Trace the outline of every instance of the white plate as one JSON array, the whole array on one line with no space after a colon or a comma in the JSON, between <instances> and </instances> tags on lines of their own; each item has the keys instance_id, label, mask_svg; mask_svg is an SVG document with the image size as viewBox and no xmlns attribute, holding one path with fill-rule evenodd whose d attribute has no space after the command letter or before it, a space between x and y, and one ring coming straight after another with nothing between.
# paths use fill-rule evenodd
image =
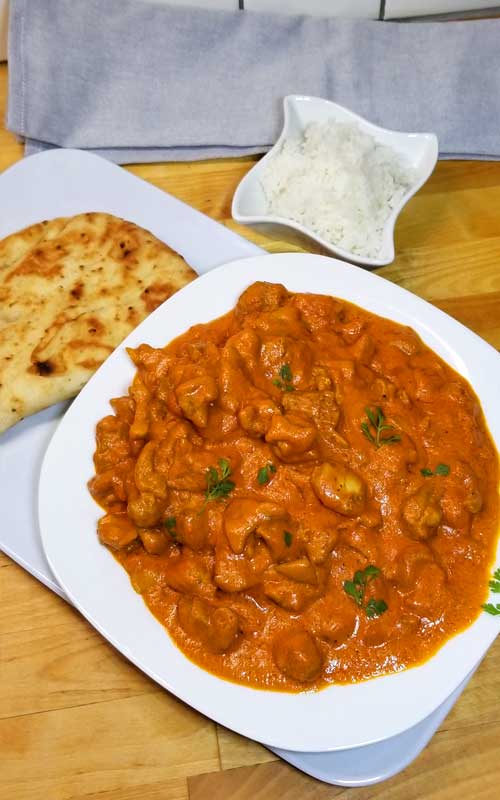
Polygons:
<instances>
[{"instance_id":1,"label":"white plate","mask_svg":"<svg viewBox=\"0 0 500 800\"><path fill-rule=\"evenodd\" d=\"M416 329L424 341L472 384L480 398L495 442L500 445L500 419L496 410L500 388L500 361L497 352L469 330L417 297L374 275L326 257L285 253L227 264L188 285L148 317L105 362L68 410L48 448L42 468L39 490L39 515L43 548L54 574L71 601L112 644L150 676L199 711L243 735L280 749L306 752L333 751L377 742L405 731L436 710L460 684L493 642L500 628L500 620L483 613L469 629L451 640L429 661L420 667L352 686L332 686L321 692L296 695L256 690L221 680L197 667L180 652L131 587L126 573L99 543L95 531L100 510L87 492L86 483L93 473L94 428L97 421L109 411L108 399L126 392L135 371L124 349L145 342L161 347L194 323L209 321L232 308L242 290L256 279L284 283L291 291L311 291L339 296Z\"/></svg>"},{"instance_id":2,"label":"white plate","mask_svg":"<svg viewBox=\"0 0 500 800\"><path fill-rule=\"evenodd\" d=\"M40 221L60 216L69 216L90 211L98 211L116 215L145 228L182 255L193 269L200 274L228 261L262 254L260 248L183 202L112 163L94 154L72 149L55 149L31 156L15 164L0 175L0 238Z\"/></svg>"},{"instance_id":3,"label":"white plate","mask_svg":"<svg viewBox=\"0 0 500 800\"><path fill-rule=\"evenodd\" d=\"M431 175L438 157L438 140L434 133L409 133L390 130L375 125L339 104L319 98L299 95L290 95L284 98L284 126L279 138L273 147L244 177L238 186L233 198L232 213L234 219L244 224L267 223L285 225L302 233L322 245L325 249L346 260L372 268L391 263L394 258L394 229L397 218L405 205ZM261 178L268 165L285 140L299 138L307 126L313 122L323 123L329 121L357 123L362 131L370 135L380 144L388 146L405 157L415 174L415 181L393 209L384 226L381 248L377 257L366 257L348 251L324 239L312 230L293 220L269 214L267 210L267 203L261 184Z\"/></svg>"},{"instance_id":4,"label":"white plate","mask_svg":"<svg viewBox=\"0 0 500 800\"><path fill-rule=\"evenodd\" d=\"M123 217L146 228L183 255L187 262L200 274L228 261L263 254L261 249L177 199L104 159L86 152L66 149L48 151L19 161L0 175L0 238L45 219L91 211L101 211ZM3 509L0 530L0 549L53 590L62 593L52 575L41 547L35 504L40 465L45 448L66 405L61 404L27 418L0 436L0 504Z\"/></svg>"}]
</instances>

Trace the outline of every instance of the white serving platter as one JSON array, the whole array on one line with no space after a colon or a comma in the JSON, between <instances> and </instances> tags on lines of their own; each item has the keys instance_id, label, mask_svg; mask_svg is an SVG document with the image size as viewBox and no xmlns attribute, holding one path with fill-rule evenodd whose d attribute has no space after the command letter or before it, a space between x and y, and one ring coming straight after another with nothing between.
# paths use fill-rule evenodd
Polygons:
<instances>
[{"instance_id":1,"label":"white serving platter","mask_svg":"<svg viewBox=\"0 0 500 800\"><path fill-rule=\"evenodd\" d=\"M482 613L472 626L446 643L434 657L421 666L396 674L349 686L332 686L322 691L296 695L259 691L218 679L190 662L176 647L139 597L130 588L128 576L98 541L94 533L101 512L88 493L86 483L93 473L94 432L97 421L109 411L109 398L126 393L135 371L125 349L143 342L160 347L193 324L211 320L232 308L241 292L255 279L284 283L291 291L311 291L339 296L415 329L425 342L471 383L480 399L495 443L500 446L500 421L496 412L500 385L499 355L493 348L447 315L406 291L366 271L324 257L301 254L282 254L229 263L207 274L178 292L135 329L94 375L67 412L49 446L42 466L39 491L39 516L43 548L56 579L73 604L119 650L164 687L201 712L241 734L275 748L304 752L326 752L368 746L407 731L438 709L473 670L499 632L500 620Z\"/></svg>"},{"instance_id":2,"label":"white serving platter","mask_svg":"<svg viewBox=\"0 0 500 800\"><path fill-rule=\"evenodd\" d=\"M98 157L72 150L53 150L25 159L0 175L0 238L43 219L61 215L65 216L89 210L99 210L123 216L147 227L160 238L183 254L187 261L200 273L226 261L255 255L263 251L184 204ZM39 472L46 448L68 404L60 404L26 419L0 437L0 499L4 510L0 533L0 548L46 586L66 599L49 566L41 545L38 526L37 495ZM407 766L426 745L462 691L468 677L434 713L403 734L374 745L329 753L299 753L274 748L277 754L303 771L329 783L347 786L360 786L384 780ZM156 220L156 227L149 215L149 209Z\"/></svg>"},{"instance_id":3,"label":"white serving platter","mask_svg":"<svg viewBox=\"0 0 500 800\"><path fill-rule=\"evenodd\" d=\"M101 211L127 219L147 229L182 255L198 275L228 261L263 254L261 249L177 199L104 159L81 150L49 150L18 162L0 175L0 239L37 222L61 216L69 216L89 211ZM34 501L43 452L67 404L61 404L26 419L0 437L0 499L3 509L0 531L0 548L55 592L62 593L50 570L40 544ZM16 503L9 502L12 497L16 498Z\"/></svg>"}]
</instances>

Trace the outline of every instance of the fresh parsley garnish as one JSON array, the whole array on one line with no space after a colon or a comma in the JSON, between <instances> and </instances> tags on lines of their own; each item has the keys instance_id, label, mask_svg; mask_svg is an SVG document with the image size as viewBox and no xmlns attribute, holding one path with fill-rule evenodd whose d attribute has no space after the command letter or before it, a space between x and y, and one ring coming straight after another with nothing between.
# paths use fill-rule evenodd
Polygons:
<instances>
[{"instance_id":1,"label":"fresh parsley garnish","mask_svg":"<svg viewBox=\"0 0 500 800\"><path fill-rule=\"evenodd\" d=\"M383 599L377 599L371 598L368 602L365 607L365 613L368 618L373 618L379 616L385 612L388 607L386 603Z\"/></svg>"},{"instance_id":2,"label":"fresh parsley garnish","mask_svg":"<svg viewBox=\"0 0 500 800\"><path fill-rule=\"evenodd\" d=\"M280 369L280 378L282 379L277 378L273 379L272 383L276 386L283 391L294 391L294 387L292 383L293 377L290 365L285 363Z\"/></svg>"},{"instance_id":3,"label":"fresh parsley garnish","mask_svg":"<svg viewBox=\"0 0 500 800\"><path fill-rule=\"evenodd\" d=\"M285 530L283 534L284 542L287 547L291 547L293 539L293 536L291 532Z\"/></svg>"},{"instance_id":4,"label":"fresh parsley garnish","mask_svg":"<svg viewBox=\"0 0 500 800\"><path fill-rule=\"evenodd\" d=\"M167 531L172 538L176 539L177 535L176 530L176 516L168 516L164 521L164 525Z\"/></svg>"},{"instance_id":5,"label":"fresh parsley garnish","mask_svg":"<svg viewBox=\"0 0 500 800\"><path fill-rule=\"evenodd\" d=\"M500 568L498 568L493 574L493 579L489 581L489 586L491 590L495 593L500 593Z\"/></svg>"},{"instance_id":6,"label":"fresh parsley garnish","mask_svg":"<svg viewBox=\"0 0 500 800\"><path fill-rule=\"evenodd\" d=\"M259 469L257 475L257 480L259 484L263 485L269 482L271 477L271 473L276 473L276 467L272 463L268 463L267 465Z\"/></svg>"},{"instance_id":7,"label":"fresh parsley garnish","mask_svg":"<svg viewBox=\"0 0 500 800\"><path fill-rule=\"evenodd\" d=\"M489 582L489 586L490 590L494 593L500 593L500 568L497 568L493 574L493 578ZM486 612L494 616L500 615L500 603L486 603L481 606Z\"/></svg>"},{"instance_id":8,"label":"fresh parsley garnish","mask_svg":"<svg viewBox=\"0 0 500 800\"><path fill-rule=\"evenodd\" d=\"M280 375L283 380L287 382L291 382L292 380L292 372L289 364L285 364L281 367L280 371Z\"/></svg>"},{"instance_id":9,"label":"fresh parsley garnish","mask_svg":"<svg viewBox=\"0 0 500 800\"><path fill-rule=\"evenodd\" d=\"M443 463L439 463L434 471L429 468L424 468L420 470L421 474L425 477L429 477L434 475L439 476L445 476L449 475L450 471L449 465Z\"/></svg>"},{"instance_id":10,"label":"fresh parsley garnish","mask_svg":"<svg viewBox=\"0 0 500 800\"><path fill-rule=\"evenodd\" d=\"M483 610L490 614L494 616L500 615L500 603L495 604L491 603L486 603L482 605Z\"/></svg>"},{"instance_id":11,"label":"fresh parsley garnish","mask_svg":"<svg viewBox=\"0 0 500 800\"><path fill-rule=\"evenodd\" d=\"M205 500L199 514L203 511L209 501L219 499L227 498L231 491L234 489L235 485L233 481L229 479L232 473L231 467L229 461L225 458L220 458L218 462L219 470L216 467L210 466L206 473L206 479L207 487L205 493Z\"/></svg>"},{"instance_id":12,"label":"fresh parsley garnish","mask_svg":"<svg viewBox=\"0 0 500 800\"><path fill-rule=\"evenodd\" d=\"M441 476L446 476L448 475L450 471L450 467L446 464L441 463L436 466L435 474Z\"/></svg>"},{"instance_id":13,"label":"fresh parsley garnish","mask_svg":"<svg viewBox=\"0 0 500 800\"><path fill-rule=\"evenodd\" d=\"M393 434L382 438L382 431L393 430L393 426L386 424L385 417L380 407L375 407L375 412L370 408L366 406L365 411L369 422L361 422L361 429L366 438L378 449L383 445L399 442L402 437L398 434Z\"/></svg>"},{"instance_id":14,"label":"fresh parsley garnish","mask_svg":"<svg viewBox=\"0 0 500 800\"><path fill-rule=\"evenodd\" d=\"M366 588L369 582L378 576L381 572L379 568L373 565L368 565L365 569L356 571L352 580L344 581L343 587L346 594L352 598L356 604L364 609L367 617L372 618L379 616L386 611L388 607L384 600L371 598L364 604Z\"/></svg>"}]
</instances>

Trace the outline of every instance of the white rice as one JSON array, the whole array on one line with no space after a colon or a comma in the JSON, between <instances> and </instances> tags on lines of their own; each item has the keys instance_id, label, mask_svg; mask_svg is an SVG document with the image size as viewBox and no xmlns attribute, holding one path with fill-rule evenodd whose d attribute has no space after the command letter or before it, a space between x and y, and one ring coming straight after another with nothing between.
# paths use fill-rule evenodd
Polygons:
<instances>
[{"instance_id":1,"label":"white rice","mask_svg":"<svg viewBox=\"0 0 500 800\"><path fill-rule=\"evenodd\" d=\"M381 249L383 227L392 210L415 180L414 172L403 156L387 146L381 145L355 123L339 123L332 120L325 123L312 123L305 129L303 138L286 140L278 153L268 160L260 181L268 204L268 214L293 220L312 230L323 239L351 253L367 257L376 257Z\"/></svg>"}]
</instances>

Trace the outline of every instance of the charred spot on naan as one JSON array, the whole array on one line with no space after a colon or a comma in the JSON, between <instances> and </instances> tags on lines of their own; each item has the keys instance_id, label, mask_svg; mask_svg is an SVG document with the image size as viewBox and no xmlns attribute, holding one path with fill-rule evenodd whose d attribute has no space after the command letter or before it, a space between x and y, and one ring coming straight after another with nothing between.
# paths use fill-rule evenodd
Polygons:
<instances>
[{"instance_id":1,"label":"charred spot on naan","mask_svg":"<svg viewBox=\"0 0 500 800\"><path fill-rule=\"evenodd\" d=\"M177 291L173 285L169 283L153 283L144 290L141 295L141 299L143 302L146 310L149 314L158 307Z\"/></svg>"}]
</instances>

